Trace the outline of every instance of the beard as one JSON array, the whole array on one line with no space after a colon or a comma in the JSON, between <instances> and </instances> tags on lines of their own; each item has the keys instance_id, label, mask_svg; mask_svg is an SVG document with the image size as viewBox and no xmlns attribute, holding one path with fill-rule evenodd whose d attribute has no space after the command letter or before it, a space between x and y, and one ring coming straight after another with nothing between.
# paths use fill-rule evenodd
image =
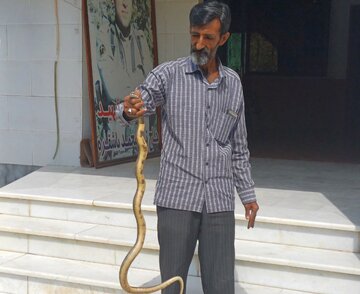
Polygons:
<instances>
[{"instance_id":1,"label":"beard","mask_svg":"<svg viewBox=\"0 0 360 294\"><path fill-rule=\"evenodd\" d=\"M211 58L211 53L209 49L205 48L204 48L200 50L196 50L192 45L191 50L191 57L194 64L202 66L209 62L209 61Z\"/></svg>"}]
</instances>

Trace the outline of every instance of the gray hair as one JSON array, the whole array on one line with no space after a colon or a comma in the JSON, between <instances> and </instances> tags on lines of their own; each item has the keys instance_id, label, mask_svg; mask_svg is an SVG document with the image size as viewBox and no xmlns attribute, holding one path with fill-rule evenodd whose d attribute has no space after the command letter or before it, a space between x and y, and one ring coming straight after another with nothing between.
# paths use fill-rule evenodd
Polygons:
<instances>
[{"instance_id":1,"label":"gray hair","mask_svg":"<svg viewBox=\"0 0 360 294\"><path fill-rule=\"evenodd\" d=\"M222 35L229 31L231 20L231 15L229 7L227 4L216 1L208 1L206 2L200 3L196 5L191 9L189 17L191 26L202 26L207 24L217 18L220 20L221 26L221 35Z\"/></svg>"}]
</instances>

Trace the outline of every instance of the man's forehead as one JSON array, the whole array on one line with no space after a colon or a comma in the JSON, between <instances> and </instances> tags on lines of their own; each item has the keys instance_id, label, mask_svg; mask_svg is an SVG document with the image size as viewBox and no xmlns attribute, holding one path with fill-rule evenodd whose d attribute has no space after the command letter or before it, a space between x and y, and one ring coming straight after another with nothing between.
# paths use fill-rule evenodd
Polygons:
<instances>
[{"instance_id":1,"label":"man's forehead","mask_svg":"<svg viewBox=\"0 0 360 294\"><path fill-rule=\"evenodd\" d=\"M205 33L217 34L218 33L221 31L221 24L219 19L215 19L204 25L198 26L192 26L190 27L190 31L195 32L199 32L201 31Z\"/></svg>"}]
</instances>

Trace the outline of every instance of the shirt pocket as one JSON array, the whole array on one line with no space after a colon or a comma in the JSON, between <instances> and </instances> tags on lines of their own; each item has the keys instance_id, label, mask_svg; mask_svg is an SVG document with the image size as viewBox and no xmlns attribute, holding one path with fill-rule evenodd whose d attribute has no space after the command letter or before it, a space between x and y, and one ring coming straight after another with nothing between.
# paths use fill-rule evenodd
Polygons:
<instances>
[{"instance_id":1,"label":"shirt pocket","mask_svg":"<svg viewBox=\"0 0 360 294\"><path fill-rule=\"evenodd\" d=\"M230 138L230 134L237 120L237 117L233 115L226 113L221 112L218 117L218 120L213 122L213 130L212 130L214 137L218 142L222 144L226 144Z\"/></svg>"}]
</instances>

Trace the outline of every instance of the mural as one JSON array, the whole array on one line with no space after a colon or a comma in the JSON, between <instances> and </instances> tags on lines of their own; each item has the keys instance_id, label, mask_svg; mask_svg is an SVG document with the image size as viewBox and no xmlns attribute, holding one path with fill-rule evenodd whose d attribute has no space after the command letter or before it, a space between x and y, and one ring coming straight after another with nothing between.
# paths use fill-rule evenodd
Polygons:
<instances>
[{"instance_id":1,"label":"mural","mask_svg":"<svg viewBox=\"0 0 360 294\"><path fill-rule=\"evenodd\" d=\"M135 140L136 124L125 126L116 121L115 110L116 104L122 102L124 97L136 88L145 78L150 71L157 63L156 41L154 22L154 3L150 0L85 0L87 9L84 22L88 32L87 45L88 65L90 77L89 82L89 91L92 120L93 134L92 143L95 166L102 166L130 160L137 156L137 145ZM159 128L157 114L145 118L146 129L145 134L149 149L149 155L158 154L160 149Z\"/></svg>"}]
</instances>

